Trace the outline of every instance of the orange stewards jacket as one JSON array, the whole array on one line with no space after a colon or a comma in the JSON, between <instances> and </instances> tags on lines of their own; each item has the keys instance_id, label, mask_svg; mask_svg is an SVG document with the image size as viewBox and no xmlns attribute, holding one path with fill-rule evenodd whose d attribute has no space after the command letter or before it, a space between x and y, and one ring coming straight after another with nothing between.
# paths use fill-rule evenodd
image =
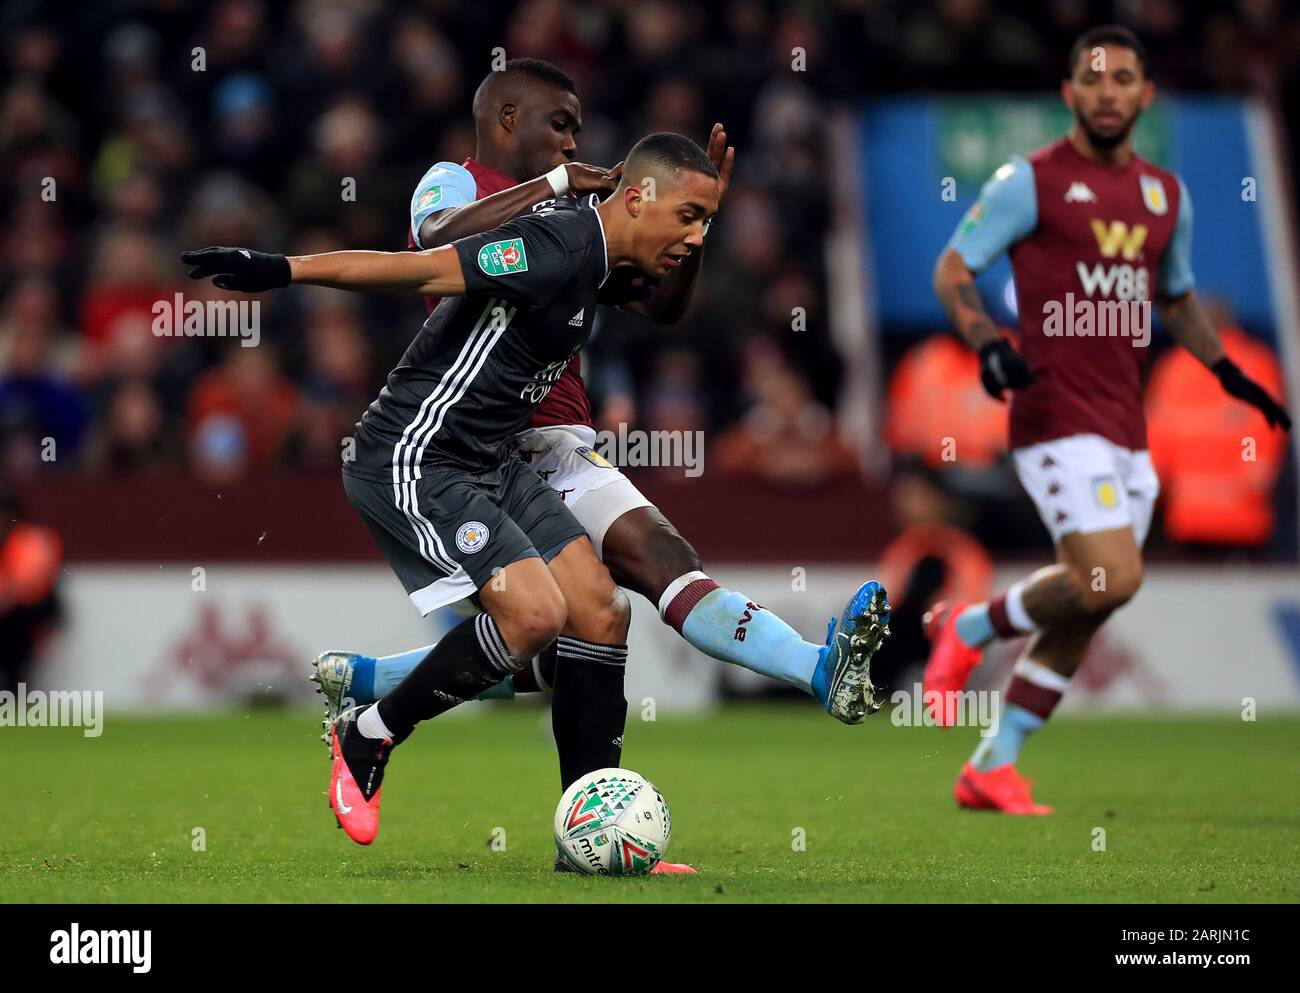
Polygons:
<instances>
[{"instance_id":1,"label":"orange stewards jacket","mask_svg":"<svg viewBox=\"0 0 1300 993\"><path fill-rule=\"evenodd\" d=\"M1162 483L1166 533L1173 541L1246 546L1262 545L1270 538L1274 525L1273 489L1285 458L1286 433L1270 429L1261 413L1224 393L1213 375L1181 347L1165 353L1154 368L1146 400L1151 455ZM1270 348L1236 328L1221 329L1221 337L1228 356L1275 397L1285 394L1282 372Z\"/></svg>"},{"instance_id":2,"label":"orange stewards jacket","mask_svg":"<svg viewBox=\"0 0 1300 993\"><path fill-rule=\"evenodd\" d=\"M44 599L55 587L62 564L62 549L60 540L54 531L30 524L16 523L0 542L0 611L11 604L34 605Z\"/></svg>"},{"instance_id":3,"label":"orange stewards jacket","mask_svg":"<svg viewBox=\"0 0 1300 993\"><path fill-rule=\"evenodd\" d=\"M895 369L888 388L886 438L895 456L917 455L934 468L945 468L955 461L968 468L987 466L1006 449L1008 422L1007 406L990 398L981 387L978 354L948 335L937 335L910 349Z\"/></svg>"}]
</instances>

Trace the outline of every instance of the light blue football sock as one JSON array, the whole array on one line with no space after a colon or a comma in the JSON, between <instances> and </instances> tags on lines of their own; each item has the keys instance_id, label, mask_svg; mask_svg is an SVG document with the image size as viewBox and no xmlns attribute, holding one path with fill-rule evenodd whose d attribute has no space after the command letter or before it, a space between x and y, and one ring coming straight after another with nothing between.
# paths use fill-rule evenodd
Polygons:
<instances>
[{"instance_id":1,"label":"light blue football sock","mask_svg":"<svg viewBox=\"0 0 1300 993\"><path fill-rule=\"evenodd\" d=\"M359 703L367 703L381 698L398 685L428 654L434 646L430 645L377 659L363 658L353 664L353 678L350 695ZM477 695L474 699L513 699L516 693L511 676Z\"/></svg>"},{"instance_id":2,"label":"light blue football sock","mask_svg":"<svg viewBox=\"0 0 1300 993\"><path fill-rule=\"evenodd\" d=\"M982 738L971 758L972 765L979 771L986 772L1016 761L1020 750L1027 737L1045 723L1045 719L1013 704L1008 704L1000 712L997 733L987 738Z\"/></svg>"},{"instance_id":3,"label":"light blue football sock","mask_svg":"<svg viewBox=\"0 0 1300 993\"><path fill-rule=\"evenodd\" d=\"M412 650L376 659L373 671L373 688L376 699L380 699L397 686L433 649L435 645L428 645ZM354 675L354 688L358 677Z\"/></svg>"},{"instance_id":4,"label":"light blue football sock","mask_svg":"<svg viewBox=\"0 0 1300 993\"><path fill-rule=\"evenodd\" d=\"M686 616L680 633L687 642L712 657L788 683L811 694L811 681L822 647L805 641L796 631L769 610L758 606L741 594L719 587L706 594Z\"/></svg>"},{"instance_id":5,"label":"light blue football sock","mask_svg":"<svg viewBox=\"0 0 1300 993\"><path fill-rule=\"evenodd\" d=\"M955 628L958 638L969 647L981 647L995 639L997 633L992 623L989 612L989 604L985 602L971 605L962 610L955 622Z\"/></svg>"}]
</instances>

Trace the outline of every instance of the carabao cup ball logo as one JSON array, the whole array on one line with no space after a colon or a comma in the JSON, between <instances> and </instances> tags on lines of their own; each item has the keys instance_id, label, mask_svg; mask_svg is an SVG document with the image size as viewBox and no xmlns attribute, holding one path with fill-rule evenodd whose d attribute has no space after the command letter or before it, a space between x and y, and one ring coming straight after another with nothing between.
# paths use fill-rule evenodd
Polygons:
<instances>
[{"instance_id":1,"label":"carabao cup ball logo","mask_svg":"<svg viewBox=\"0 0 1300 993\"><path fill-rule=\"evenodd\" d=\"M619 768L607 768L592 772L574 782L564 793L556 809L553 824L557 849L567 864L583 873L602 876L639 875L651 872L666 853L670 840L671 826L666 803L652 784L637 773Z\"/></svg>"},{"instance_id":2,"label":"carabao cup ball logo","mask_svg":"<svg viewBox=\"0 0 1300 993\"><path fill-rule=\"evenodd\" d=\"M456 545L464 554L473 554L480 550L488 540L490 532L486 525L477 521L471 521L461 525L456 534Z\"/></svg>"}]
</instances>

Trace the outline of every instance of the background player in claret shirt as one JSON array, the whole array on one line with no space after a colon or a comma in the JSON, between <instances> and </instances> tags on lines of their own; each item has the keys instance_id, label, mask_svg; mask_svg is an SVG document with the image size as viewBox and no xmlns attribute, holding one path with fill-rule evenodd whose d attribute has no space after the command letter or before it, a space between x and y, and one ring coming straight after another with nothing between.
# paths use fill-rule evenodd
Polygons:
<instances>
[{"instance_id":1,"label":"background player in claret shirt","mask_svg":"<svg viewBox=\"0 0 1300 993\"><path fill-rule=\"evenodd\" d=\"M1145 53L1135 36L1121 27L1102 27L1084 34L1074 43L1062 96L1076 118L1069 135L1025 157L1015 157L995 173L939 258L934 289L958 331L980 354L984 387L996 398L1011 389L1010 443L1018 473L1056 545L1058 563L1016 583L990 602L938 604L927 618L933 647L925 675L926 698L944 724L952 724L955 698L990 640L1033 634L1005 694L998 733L983 740L959 776L954 792L959 805L1022 814L1047 814L1052 808L1034 802L1015 765L1022 743L1053 713L1099 626L1136 593L1142 578L1142 551L1159 485L1148 454L1141 398L1141 371L1145 350L1132 336L1079 337L1048 333L1043 317L1052 304L1069 309L1069 299L1134 307L1151 299L1172 336L1216 375L1224 390L1261 410L1271 426L1291 427L1286 411L1230 361L1196 296L1190 262L1192 207L1181 179L1132 153L1132 127L1153 98L1153 85L1145 76ZM1001 336L982 306L973 278L1004 252L1010 253L1020 317L1019 352Z\"/></svg>"},{"instance_id":2,"label":"background player in claret shirt","mask_svg":"<svg viewBox=\"0 0 1300 993\"><path fill-rule=\"evenodd\" d=\"M838 702L827 676L835 667L821 664L833 651L833 635L825 646L808 642L780 618L736 592L721 587L705 574L696 551L620 471L594 452L596 434L576 355L547 394L519 441L520 452L565 500L618 584L639 593L658 606L660 616L696 648L713 657L792 684L813 695L832 715L847 723L860 723L874 701L848 686ZM576 193L608 193L619 182L621 167L606 170L574 162L582 109L572 80L557 68L539 59L518 59L484 78L474 97L477 152L462 165L439 161L423 176L412 197L408 244L425 250L492 228L544 199ZM601 296L602 303L617 304L658 324L674 323L685 313L702 261L702 250L672 261L658 280L631 268L614 271ZM362 703L381 696L429 652L429 646L379 659L348 651L330 651L317 658L315 676L328 702L327 722L345 698ZM494 696L548 688L557 679L573 678L581 662L558 663L550 647L530 667L483 695ZM714 125L706 151L719 173L719 199L725 196L734 157L721 124ZM860 597L854 595L839 627L843 628ZM737 640L738 620L750 615L742 640ZM882 591L879 610L889 610Z\"/></svg>"}]
</instances>

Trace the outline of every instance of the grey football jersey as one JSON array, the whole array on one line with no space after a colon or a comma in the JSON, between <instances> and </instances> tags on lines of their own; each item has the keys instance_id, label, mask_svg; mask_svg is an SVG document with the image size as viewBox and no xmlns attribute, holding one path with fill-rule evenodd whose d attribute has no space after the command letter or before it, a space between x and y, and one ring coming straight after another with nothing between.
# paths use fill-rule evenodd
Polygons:
<instances>
[{"instance_id":1,"label":"grey football jersey","mask_svg":"<svg viewBox=\"0 0 1300 993\"><path fill-rule=\"evenodd\" d=\"M508 440L526 427L534 410L587 339L596 311L597 294L608 273L604 232L594 198L547 200L491 231L454 242L466 281L466 296L445 298L432 312L356 428L355 459L344 466L345 472L376 480L407 480L423 465L448 465L471 471L496 467Z\"/></svg>"}]
</instances>

